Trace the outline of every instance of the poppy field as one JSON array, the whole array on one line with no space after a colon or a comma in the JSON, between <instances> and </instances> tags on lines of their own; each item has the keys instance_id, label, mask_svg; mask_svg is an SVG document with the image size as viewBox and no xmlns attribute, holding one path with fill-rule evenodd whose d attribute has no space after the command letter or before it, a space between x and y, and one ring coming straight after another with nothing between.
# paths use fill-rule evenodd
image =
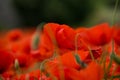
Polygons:
<instances>
[{"instance_id":1,"label":"poppy field","mask_svg":"<svg viewBox=\"0 0 120 80\"><path fill-rule=\"evenodd\" d=\"M30 29L26 30L18 29L13 29L9 31L2 33L1 32L0 41L0 80L120 80L120 29L118 25L115 25L111 26L107 23L104 23L98 24L89 28L82 27L74 28L65 24L51 23L44 23L46 24L38 25L37 29Z\"/></svg>"}]
</instances>

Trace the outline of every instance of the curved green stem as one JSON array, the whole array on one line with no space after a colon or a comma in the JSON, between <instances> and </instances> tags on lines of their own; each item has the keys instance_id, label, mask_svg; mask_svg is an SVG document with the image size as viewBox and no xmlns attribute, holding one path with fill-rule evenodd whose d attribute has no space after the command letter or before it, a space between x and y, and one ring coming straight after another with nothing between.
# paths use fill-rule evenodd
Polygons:
<instances>
[{"instance_id":1,"label":"curved green stem","mask_svg":"<svg viewBox=\"0 0 120 80\"><path fill-rule=\"evenodd\" d=\"M75 53L77 53L78 49L78 43L77 45L78 38L80 35L78 32L75 37ZM93 54L89 45L85 47L89 48L88 49L91 57L94 62L95 60Z\"/></svg>"},{"instance_id":2,"label":"curved green stem","mask_svg":"<svg viewBox=\"0 0 120 80\"><path fill-rule=\"evenodd\" d=\"M116 0L116 1L113 13L112 20L112 27L114 25L115 21L116 13L119 1L120 0Z\"/></svg>"}]
</instances>

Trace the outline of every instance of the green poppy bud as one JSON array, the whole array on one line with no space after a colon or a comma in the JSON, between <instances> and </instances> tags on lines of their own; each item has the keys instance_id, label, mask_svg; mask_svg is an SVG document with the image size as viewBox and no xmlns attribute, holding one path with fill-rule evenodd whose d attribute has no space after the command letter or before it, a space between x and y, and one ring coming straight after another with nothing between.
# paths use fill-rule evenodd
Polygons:
<instances>
[{"instance_id":1,"label":"green poppy bud","mask_svg":"<svg viewBox=\"0 0 120 80\"><path fill-rule=\"evenodd\" d=\"M38 32L36 32L33 37L32 42L31 46L32 44L32 49L34 50L38 49L39 42L40 40L40 36Z\"/></svg>"},{"instance_id":2,"label":"green poppy bud","mask_svg":"<svg viewBox=\"0 0 120 80\"><path fill-rule=\"evenodd\" d=\"M77 63L83 68L85 68L87 66L84 62L80 60L80 58L78 54L75 54L74 56Z\"/></svg>"},{"instance_id":3,"label":"green poppy bud","mask_svg":"<svg viewBox=\"0 0 120 80\"><path fill-rule=\"evenodd\" d=\"M38 48L40 40L40 36L41 28L44 24L45 23L40 23L42 24L39 24L34 35L33 36L31 45L32 49L33 50L39 49Z\"/></svg>"},{"instance_id":4,"label":"green poppy bud","mask_svg":"<svg viewBox=\"0 0 120 80\"><path fill-rule=\"evenodd\" d=\"M15 59L14 66L17 71L19 68L19 63L18 59Z\"/></svg>"}]
</instances>

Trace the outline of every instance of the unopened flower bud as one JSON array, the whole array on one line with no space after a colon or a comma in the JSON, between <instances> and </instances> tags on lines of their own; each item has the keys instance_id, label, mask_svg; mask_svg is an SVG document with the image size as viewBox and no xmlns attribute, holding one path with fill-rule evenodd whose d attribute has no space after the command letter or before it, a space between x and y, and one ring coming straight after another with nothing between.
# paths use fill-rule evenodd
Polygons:
<instances>
[{"instance_id":1,"label":"unopened flower bud","mask_svg":"<svg viewBox=\"0 0 120 80\"><path fill-rule=\"evenodd\" d=\"M33 36L31 47L32 47L32 50L34 50L38 49L39 42L40 40L40 36L38 32L36 32Z\"/></svg>"},{"instance_id":2,"label":"unopened flower bud","mask_svg":"<svg viewBox=\"0 0 120 80\"><path fill-rule=\"evenodd\" d=\"M42 26L46 23L42 23L38 25L35 33L33 36L31 45L32 49L33 50L39 49L38 48L40 41L40 34Z\"/></svg>"},{"instance_id":3,"label":"unopened flower bud","mask_svg":"<svg viewBox=\"0 0 120 80\"><path fill-rule=\"evenodd\" d=\"M15 59L14 66L17 71L19 68L19 63L18 59Z\"/></svg>"},{"instance_id":4,"label":"unopened flower bud","mask_svg":"<svg viewBox=\"0 0 120 80\"><path fill-rule=\"evenodd\" d=\"M80 60L80 58L78 54L75 54L74 56L77 63L83 68L85 68L87 66L84 62Z\"/></svg>"}]
</instances>

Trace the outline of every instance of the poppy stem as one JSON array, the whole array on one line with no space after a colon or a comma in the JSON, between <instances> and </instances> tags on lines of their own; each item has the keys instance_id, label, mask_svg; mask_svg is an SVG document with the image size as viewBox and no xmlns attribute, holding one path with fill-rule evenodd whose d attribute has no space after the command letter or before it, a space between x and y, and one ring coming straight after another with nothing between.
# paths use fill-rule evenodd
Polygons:
<instances>
[{"instance_id":1,"label":"poppy stem","mask_svg":"<svg viewBox=\"0 0 120 80\"><path fill-rule=\"evenodd\" d=\"M52 42L55 46L56 47L58 47L58 45L55 37L52 31L50 26L45 26L48 28L46 28L50 37L50 38Z\"/></svg>"},{"instance_id":2,"label":"poppy stem","mask_svg":"<svg viewBox=\"0 0 120 80\"><path fill-rule=\"evenodd\" d=\"M113 76L115 72L118 67L118 65L116 65L113 70L112 73L111 78L110 76L110 80L113 80L114 77Z\"/></svg>"},{"instance_id":3,"label":"poppy stem","mask_svg":"<svg viewBox=\"0 0 120 80\"><path fill-rule=\"evenodd\" d=\"M78 43L77 45L78 39L78 38L80 35L78 32L75 37L75 53L77 53L78 49ZM90 53L92 60L95 61L93 54L90 47L88 45L87 47ZM82 39L81 41L83 42Z\"/></svg>"},{"instance_id":4,"label":"poppy stem","mask_svg":"<svg viewBox=\"0 0 120 80\"><path fill-rule=\"evenodd\" d=\"M120 80L120 75L115 75L117 76L113 76L112 75L113 79L118 78L118 80Z\"/></svg>"},{"instance_id":5,"label":"poppy stem","mask_svg":"<svg viewBox=\"0 0 120 80\"><path fill-rule=\"evenodd\" d=\"M40 72L41 70L40 77L41 77L40 80L45 80L42 78L42 74L45 73L46 77L47 77L51 76L49 77L53 76L47 72L45 67L45 63L49 61L51 59L48 59L44 60L42 63L41 61L40 68ZM48 66L48 68L49 68L49 67Z\"/></svg>"},{"instance_id":6,"label":"poppy stem","mask_svg":"<svg viewBox=\"0 0 120 80\"><path fill-rule=\"evenodd\" d=\"M100 60L99 64L100 62L100 64L105 63L107 54L105 53L107 52L102 52L102 53ZM103 51L104 51L104 50L103 49Z\"/></svg>"},{"instance_id":7,"label":"poppy stem","mask_svg":"<svg viewBox=\"0 0 120 80\"><path fill-rule=\"evenodd\" d=\"M56 52L55 52L51 58L47 59L45 59L45 60L41 62L40 67L40 71L43 72L44 72L44 64L49 61L54 59L57 55Z\"/></svg>"},{"instance_id":8,"label":"poppy stem","mask_svg":"<svg viewBox=\"0 0 120 80\"><path fill-rule=\"evenodd\" d=\"M115 55L114 50L114 40L112 38L112 50L110 56L110 62L107 68L107 75L108 73L108 72L110 69L112 65L113 60L117 58ZM115 23L115 20L117 8L119 3L119 0L116 0L116 1L113 13L112 20L112 27ZM112 75L114 73L117 67L113 70ZM113 75L110 79L111 80L113 79Z\"/></svg>"},{"instance_id":9,"label":"poppy stem","mask_svg":"<svg viewBox=\"0 0 120 80\"><path fill-rule=\"evenodd\" d=\"M119 0L116 0L116 1L113 13L112 20L112 27L115 23L115 20L117 8L119 3Z\"/></svg>"},{"instance_id":10,"label":"poppy stem","mask_svg":"<svg viewBox=\"0 0 120 80\"><path fill-rule=\"evenodd\" d=\"M49 68L51 68L47 65L45 65L45 63L50 61L51 59L52 58L48 59L47 59L42 62L40 66L40 72L41 70L40 78L41 76L40 80L44 80L42 77L42 73L45 73L46 77L49 77L53 79L51 80L58 80L57 77L52 74L50 74ZM49 70L46 70L47 69Z\"/></svg>"},{"instance_id":11,"label":"poppy stem","mask_svg":"<svg viewBox=\"0 0 120 80\"><path fill-rule=\"evenodd\" d=\"M95 61L95 59L92 52L90 47L88 45L89 52L93 61Z\"/></svg>"},{"instance_id":12,"label":"poppy stem","mask_svg":"<svg viewBox=\"0 0 120 80\"><path fill-rule=\"evenodd\" d=\"M107 76L106 67L106 59L107 55L106 52L107 54L106 48L106 44L103 48L104 53L103 51L100 59L100 62L99 62L102 66L103 64L104 75L104 79L107 80Z\"/></svg>"},{"instance_id":13,"label":"poppy stem","mask_svg":"<svg viewBox=\"0 0 120 80\"><path fill-rule=\"evenodd\" d=\"M112 65L114 52L114 43L113 39L111 43L112 45L112 50L110 56L110 61L108 66L105 72L104 77L107 78L107 75Z\"/></svg>"},{"instance_id":14,"label":"poppy stem","mask_svg":"<svg viewBox=\"0 0 120 80\"><path fill-rule=\"evenodd\" d=\"M83 68L85 68L87 66L82 60L81 62L80 56L76 53L78 53L78 46L77 41L80 34L78 34L80 33L76 34L75 39L75 53L73 53L73 54L75 58L77 63Z\"/></svg>"},{"instance_id":15,"label":"poppy stem","mask_svg":"<svg viewBox=\"0 0 120 80\"><path fill-rule=\"evenodd\" d=\"M43 71L44 72L45 68L44 70L44 64L49 60L48 59L44 60L43 62L41 62L40 67L41 75Z\"/></svg>"},{"instance_id":16,"label":"poppy stem","mask_svg":"<svg viewBox=\"0 0 120 80\"><path fill-rule=\"evenodd\" d=\"M60 54L59 56L59 50L57 42L55 37L52 31L50 26L46 26L47 28L47 30L52 41L55 46L54 48L56 52L57 57L58 55L59 66L60 72L59 70L60 74L60 80L65 80L64 71L63 70L63 66L61 60L60 56L59 58Z\"/></svg>"}]
</instances>

